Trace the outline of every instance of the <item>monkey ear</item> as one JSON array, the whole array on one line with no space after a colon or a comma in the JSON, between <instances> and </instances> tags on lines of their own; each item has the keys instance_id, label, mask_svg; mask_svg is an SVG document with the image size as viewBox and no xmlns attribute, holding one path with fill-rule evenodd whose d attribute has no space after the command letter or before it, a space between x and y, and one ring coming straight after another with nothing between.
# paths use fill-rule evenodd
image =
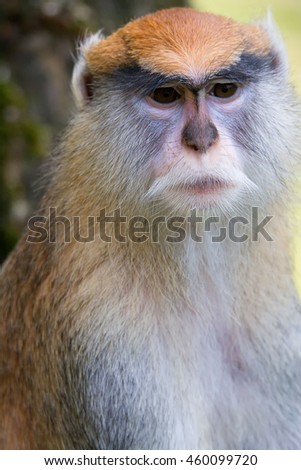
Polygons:
<instances>
[{"instance_id":1,"label":"monkey ear","mask_svg":"<svg viewBox=\"0 0 301 470\"><path fill-rule=\"evenodd\" d=\"M75 102L78 108L82 108L93 96L92 81L92 76L88 69L86 57L87 52L91 46L103 40L104 38L103 34L100 31L92 35L87 36L78 46L78 56L74 68L72 77L71 86Z\"/></svg>"},{"instance_id":2,"label":"monkey ear","mask_svg":"<svg viewBox=\"0 0 301 470\"><path fill-rule=\"evenodd\" d=\"M280 74L287 78L289 75L289 64L287 50L282 35L275 22L272 13L270 9L268 9L265 19L256 22L268 35L273 46L275 64Z\"/></svg>"}]
</instances>

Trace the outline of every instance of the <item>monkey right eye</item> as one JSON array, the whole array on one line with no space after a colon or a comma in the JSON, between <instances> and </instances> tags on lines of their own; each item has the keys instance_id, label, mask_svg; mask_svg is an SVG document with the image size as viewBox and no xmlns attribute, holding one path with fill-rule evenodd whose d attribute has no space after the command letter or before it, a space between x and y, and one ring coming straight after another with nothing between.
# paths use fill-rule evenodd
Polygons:
<instances>
[{"instance_id":1,"label":"monkey right eye","mask_svg":"<svg viewBox=\"0 0 301 470\"><path fill-rule=\"evenodd\" d=\"M153 91L149 96L152 100L156 102L164 105L166 104L170 104L176 101L181 98L181 96L179 92L173 87L160 87Z\"/></svg>"}]
</instances>

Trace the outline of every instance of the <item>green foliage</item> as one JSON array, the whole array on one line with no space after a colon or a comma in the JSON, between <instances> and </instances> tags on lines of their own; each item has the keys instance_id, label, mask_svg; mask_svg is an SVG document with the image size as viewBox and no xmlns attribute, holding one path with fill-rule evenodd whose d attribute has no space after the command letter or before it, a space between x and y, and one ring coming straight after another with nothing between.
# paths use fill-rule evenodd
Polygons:
<instances>
[{"instance_id":1,"label":"green foliage","mask_svg":"<svg viewBox=\"0 0 301 470\"><path fill-rule=\"evenodd\" d=\"M15 244L19 236L21 223L14 211L14 205L19 201L24 201L26 198L26 183L19 177L22 169L30 160L40 158L43 154L44 141L43 137L45 133L45 128L29 119L27 112L26 100L22 92L13 81L9 81L0 82L0 185L1 189L0 196L0 262L4 260L7 254ZM27 205L23 203L23 207Z\"/></svg>"}]
</instances>

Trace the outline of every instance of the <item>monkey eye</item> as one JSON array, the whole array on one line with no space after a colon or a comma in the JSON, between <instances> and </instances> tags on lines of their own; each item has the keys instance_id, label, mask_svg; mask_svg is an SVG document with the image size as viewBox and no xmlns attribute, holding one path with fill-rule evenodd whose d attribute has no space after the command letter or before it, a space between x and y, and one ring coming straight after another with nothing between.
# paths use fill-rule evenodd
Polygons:
<instances>
[{"instance_id":1,"label":"monkey eye","mask_svg":"<svg viewBox=\"0 0 301 470\"><path fill-rule=\"evenodd\" d=\"M173 87L161 87L156 89L149 95L151 99L158 103L163 104L169 104L174 102L178 100L181 96L179 92Z\"/></svg>"},{"instance_id":2,"label":"monkey eye","mask_svg":"<svg viewBox=\"0 0 301 470\"><path fill-rule=\"evenodd\" d=\"M209 93L211 95L218 98L223 99L227 99L233 97L236 93L238 89L237 85L233 83L216 83L211 89Z\"/></svg>"}]
</instances>

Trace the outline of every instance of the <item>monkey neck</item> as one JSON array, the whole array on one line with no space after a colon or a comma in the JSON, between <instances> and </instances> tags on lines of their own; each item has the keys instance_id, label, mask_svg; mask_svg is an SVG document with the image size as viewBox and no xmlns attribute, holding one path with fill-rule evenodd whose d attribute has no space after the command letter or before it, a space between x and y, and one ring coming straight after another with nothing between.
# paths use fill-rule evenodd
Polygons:
<instances>
[{"instance_id":1,"label":"monkey neck","mask_svg":"<svg viewBox=\"0 0 301 470\"><path fill-rule=\"evenodd\" d=\"M245 226L248 239L243 242L233 242L228 235L220 242L213 242L212 237L216 232L200 232L202 242L193 241L188 231L185 240L178 243L167 242L164 230L159 241L153 243L150 239L142 243L129 242L121 243L115 240L110 243L103 242L96 236L95 241L87 243L72 242L67 245L60 240L51 250L51 256L56 258L63 276L72 267L72 275L69 281L77 283L82 279L91 279L100 285L103 281L103 269L112 280L112 288L118 279L118 284L126 287L126 292L120 295L127 295L134 292L137 298L142 291L146 299L155 303L164 297L171 300L178 296L181 302L199 304L201 299L208 298L208 302L212 302L242 311L248 303L250 308L256 309L256 303L269 310L269 304L278 302L279 308L285 300L284 292L288 293L287 298L295 296L291 272L289 249L290 245L290 236L289 217L287 213L287 202L279 198L275 204L262 209L259 222L267 215L273 216L268 225L268 232L274 241L268 241L260 233L257 240L252 240L252 227ZM51 205L57 208L57 216L75 214L85 218L89 215L98 215L97 204L88 206L85 198L79 204L71 190L66 190L64 201L60 206L46 198L44 207ZM110 202L102 205L107 208L107 213L111 214L116 207ZM250 221L250 210L244 216ZM130 215L125 209L122 214ZM228 222L225 218L220 225Z\"/></svg>"}]
</instances>

